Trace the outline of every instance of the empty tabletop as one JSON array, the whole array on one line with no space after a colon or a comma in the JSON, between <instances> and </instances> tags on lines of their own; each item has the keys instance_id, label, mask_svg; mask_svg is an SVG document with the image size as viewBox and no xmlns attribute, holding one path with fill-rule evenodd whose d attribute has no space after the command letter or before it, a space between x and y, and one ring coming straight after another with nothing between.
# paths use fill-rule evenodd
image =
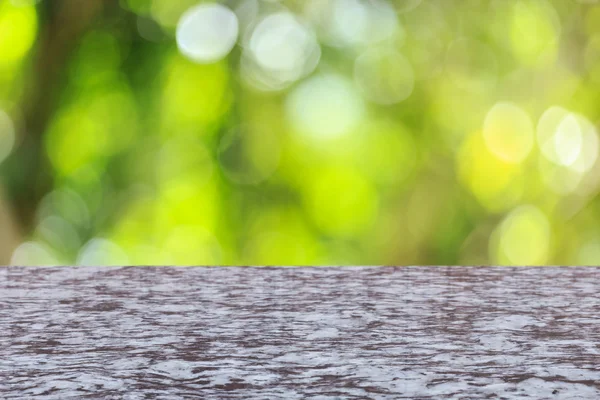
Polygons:
<instances>
[{"instance_id":1,"label":"empty tabletop","mask_svg":"<svg viewBox=\"0 0 600 400\"><path fill-rule=\"evenodd\" d=\"M600 398L600 269L567 267L512 268L504 267L317 267L294 268L228 267L81 267L41 268L9 267L0 269L0 398L207 399L348 399L511 398L585 399Z\"/></svg>"}]
</instances>

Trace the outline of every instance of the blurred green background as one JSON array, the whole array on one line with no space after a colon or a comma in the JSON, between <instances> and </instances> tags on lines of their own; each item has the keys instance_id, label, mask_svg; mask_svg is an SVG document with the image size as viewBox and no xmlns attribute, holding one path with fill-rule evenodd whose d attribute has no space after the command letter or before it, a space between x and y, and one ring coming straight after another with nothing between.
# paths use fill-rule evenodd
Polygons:
<instances>
[{"instance_id":1,"label":"blurred green background","mask_svg":"<svg viewBox=\"0 0 600 400\"><path fill-rule=\"evenodd\" d=\"M600 5L597 1L533 0L235 0L220 2L189 0L0 0L0 262L23 265L216 264L236 265L446 264L600 264L598 135L595 129L600 116Z\"/></svg>"}]
</instances>

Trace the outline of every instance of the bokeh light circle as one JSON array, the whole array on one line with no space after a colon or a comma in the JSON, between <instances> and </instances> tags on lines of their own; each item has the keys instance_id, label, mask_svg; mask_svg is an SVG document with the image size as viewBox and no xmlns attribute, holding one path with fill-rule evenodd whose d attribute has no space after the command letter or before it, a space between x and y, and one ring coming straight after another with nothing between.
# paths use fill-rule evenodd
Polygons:
<instances>
[{"instance_id":1,"label":"bokeh light circle","mask_svg":"<svg viewBox=\"0 0 600 400\"><path fill-rule=\"evenodd\" d=\"M599 143L597 131L593 124L585 117L577 113L573 113L562 107L552 106L545 111L540 118L537 125L537 142L543 156L548 160L557 165L567 167L579 173L583 173L589 171L597 160Z\"/></svg>"},{"instance_id":2,"label":"bokeh light circle","mask_svg":"<svg viewBox=\"0 0 600 400\"><path fill-rule=\"evenodd\" d=\"M544 213L537 207L530 205L524 205L513 210L502 222L492 236L490 244L490 249L493 254L494 262L503 265L542 265L547 262L550 250L551 232L551 227L548 219Z\"/></svg>"},{"instance_id":3,"label":"bokeh light circle","mask_svg":"<svg viewBox=\"0 0 600 400\"><path fill-rule=\"evenodd\" d=\"M0 6L0 68L7 66L13 65L21 60L28 52L36 41L36 36L38 29L38 17L36 12L35 3L31 2L26 3L7 1L1 1Z\"/></svg>"},{"instance_id":4,"label":"bokeh light circle","mask_svg":"<svg viewBox=\"0 0 600 400\"><path fill-rule=\"evenodd\" d=\"M93 238L80 250L76 264L82 266L101 266L105 265L109 266L120 266L129 265L129 260L127 254L116 244L108 239L100 238Z\"/></svg>"},{"instance_id":5,"label":"bokeh light circle","mask_svg":"<svg viewBox=\"0 0 600 400\"><path fill-rule=\"evenodd\" d=\"M566 166L572 165L578 158L582 151L583 140L582 137L582 133L575 115L569 115L560 122L554 137L554 145L559 163Z\"/></svg>"},{"instance_id":6,"label":"bokeh light circle","mask_svg":"<svg viewBox=\"0 0 600 400\"><path fill-rule=\"evenodd\" d=\"M89 229L92 217L91 212L88 206L81 196L76 192L67 188L60 188L48 193L41 201L37 210L37 218L40 222L51 216L57 215L63 218L71 224L81 229Z\"/></svg>"},{"instance_id":7,"label":"bokeh light circle","mask_svg":"<svg viewBox=\"0 0 600 400\"><path fill-rule=\"evenodd\" d=\"M23 243L16 248L13 253L11 259L10 264L16 266L53 266L60 265L60 262L50 247L43 243L34 241L29 241Z\"/></svg>"},{"instance_id":8,"label":"bokeh light circle","mask_svg":"<svg viewBox=\"0 0 600 400\"><path fill-rule=\"evenodd\" d=\"M52 215L43 219L36 228L35 235L38 239L41 239L62 254L69 254L79 249L81 245L81 238L75 226L65 219L56 215Z\"/></svg>"},{"instance_id":9,"label":"bokeh light circle","mask_svg":"<svg viewBox=\"0 0 600 400\"><path fill-rule=\"evenodd\" d=\"M291 13L281 12L267 17L257 26L253 33L249 44L250 50L261 67L270 70L281 71L297 69L298 66L303 64L305 56L305 48L309 42L313 39L307 29L302 26Z\"/></svg>"},{"instance_id":10,"label":"bokeh light circle","mask_svg":"<svg viewBox=\"0 0 600 400\"><path fill-rule=\"evenodd\" d=\"M558 157L556 153L556 148L554 138L558 127L564 119L569 116L569 111L561 107L554 106L547 109L541 116L537 125L537 139L538 145L544 157L553 162L558 163Z\"/></svg>"},{"instance_id":11,"label":"bokeh light circle","mask_svg":"<svg viewBox=\"0 0 600 400\"><path fill-rule=\"evenodd\" d=\"M534 141L534 131L533 124L528 114L515 104L507 102L500 102L493 106L486 116L484 122L483 133L486 145L492 153L505 162L516 163L522 162L529 154L532 149Z\"/></svg>"},{"instance_id":12,"label":"bokeh light circle","mask_svg":"<svg viewBox=\"0 0 600 400\"><path fill-rule=\"evenodd\" d=\"M321 140L331 139L349 133L358 126L365 114L364 103L349 80L336 74L326 74L315 76L303 82L291 92L286 101L286 112L288 119L295 130L310 137Z\"/></svg>"},{"instance_id":13,"label":"bokeh light circle","mask_svg":"<svg viewBox=\"0 0 600 400\"><path fill-rule=\"evenodd\" d=\"M241 62L242 74L247 82L259 89L269 91L282 89L314 71L318 64L321 56L321 50L314 33L307 24L303 23L294 15L287 11L281 11L269 15L262 19L254 28L246 44Z\"/></svg>"},{"instance_id":14,"label":"bokeh light circle","mask_svg":"<svg viewBox=\"0 0 600 400\"><path fill-rule=\"evenodd\" d=\"M514 54L521 63L534 66L551 65L557 56L561 30L560 18L550 2L542 0L519 0L505 3L510 5L510 17L508 29L512 50ZM506 27L504 31L506 35Z\"/></svg>"},{"instance_id":15,"label":"bokeh light circle","mask_svg":"<svg viewBox=\"0 0 600 400\"><path fill-rule=\"evenodd\" d=\"M201 4L186 11L179 20L176 33L177 44L182 54L194 61L200 63L213 63L225 57L231 51L237 40L239 27L236 14L228 8L219 4Z\"/></svg>"},{"instance_id":16,"label":"bokeh light circle","mask_svg":"<svg viewBox=\"0 0 600 400\"><path fill-rule=\"evenodd\" d=\"M544 157L539 157L538 164L539 172L543 182L550 191L561 196L566 196L576 191L582 182L584 175L580 172L566 166L550 161Z\"/></svg>"},{"instance_id":17,"label":"bokeh light circle","mask_svg":"<svg viewBox=\"0 0 600 400\"><path fill-rule=\"evenodd\" d=\"M322 41L330 46L341 48L365 46L392 39L401 39L404 35L404 31L392 6L387 0L335 0L331 1L313 0L307 4L305 9L308 17L318 28Z\"/></svg>"}]
</instances>

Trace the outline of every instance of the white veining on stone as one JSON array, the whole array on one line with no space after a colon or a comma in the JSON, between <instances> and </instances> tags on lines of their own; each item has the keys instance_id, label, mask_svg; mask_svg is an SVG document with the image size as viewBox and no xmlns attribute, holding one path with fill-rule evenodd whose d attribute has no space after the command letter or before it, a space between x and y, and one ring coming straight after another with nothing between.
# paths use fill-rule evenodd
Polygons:
<instances>
[{"instance_id":1,"label":"white veining on stone","mask_svg":"<svg viewBox=\"0 0 600 400\"><path fill-rule=\"evenodd\" d=\"M600 268L479 268L445 267L378 268L364 267L330 268L177 268L129 267L125 268L5 268L0 270L0 398L5 399L39 398L168 399L190 398L213 399L346 399L527 398L574 399L600 398Z\"/></svg>"}]
</instances>

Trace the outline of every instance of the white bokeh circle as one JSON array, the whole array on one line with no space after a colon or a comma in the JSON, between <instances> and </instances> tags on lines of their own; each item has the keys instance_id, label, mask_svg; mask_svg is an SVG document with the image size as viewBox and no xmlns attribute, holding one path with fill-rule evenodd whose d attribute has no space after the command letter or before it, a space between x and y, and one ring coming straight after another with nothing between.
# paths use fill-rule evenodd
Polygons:
<instances>
[{"instance_id":1,"label":"white bokeh circle","mask_svg":"<svg viewBox=\"0 0 600 400\"><path fill-rule=\"evenodd\" d=\"M178 22L176 34L177 45L182 54L193 61L200 63L211 63L216 62L227 56L236 43L239 31L238 19L235 13L223 5L211 3L212 4L201 4L191 8L184 13Z\"/></svg>"}]
</instances>

